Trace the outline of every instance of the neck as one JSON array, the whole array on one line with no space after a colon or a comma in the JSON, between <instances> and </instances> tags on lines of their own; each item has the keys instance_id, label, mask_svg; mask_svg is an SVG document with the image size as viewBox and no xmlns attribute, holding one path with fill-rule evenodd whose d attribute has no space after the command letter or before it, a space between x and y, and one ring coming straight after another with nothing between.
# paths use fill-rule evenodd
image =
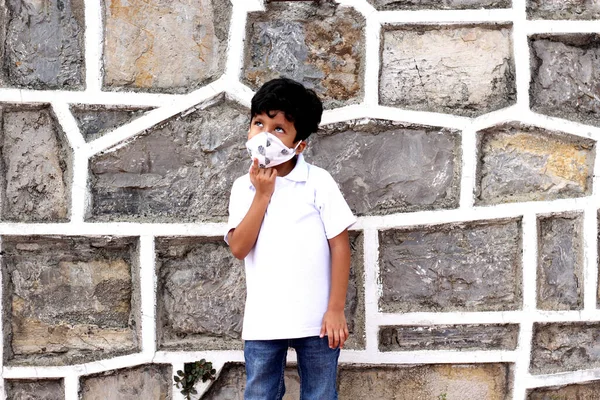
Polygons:
<instances>
[{"instance_id":1,"label":"neck","mask_svg":"<svg viewBox=\"0 0 600 400\"><path fill-rule=\"evenodd\" d=\"M296 164L297 160L297 155L296 155L291 159L282 164L278 165L274 167L277 171L277 176L282 177L286 176L288 174L292 171Z\"/></svg>"}]
</instances>

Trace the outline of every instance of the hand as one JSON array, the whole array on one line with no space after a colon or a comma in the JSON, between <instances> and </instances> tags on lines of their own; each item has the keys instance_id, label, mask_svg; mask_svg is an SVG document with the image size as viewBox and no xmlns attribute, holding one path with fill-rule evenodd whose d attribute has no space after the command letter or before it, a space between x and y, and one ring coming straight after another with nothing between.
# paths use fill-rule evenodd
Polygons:
<instances>
[{"instance_id":1,"label":"hand","mask_svg":"<svg viewBox=\"0 0 600 400\"><path fill-rule=\"evenodd\" d=\"M249 171L250 178L251 182L256 190L256 194L270 198L274 192L276 176L277 176L277 170L273 168L258 168L258 159L253 159L253 163Z\"/></svg>"},{"instance_id":2,"label":"hand","mask_svg":"<svg viewBox=\"0 0 600 400\"><path fill-rule=\"evenodd\" d=\"M324 315L320 334L321 339L327 334L329 342L329 347L333 349L339 347L341 349L349 336L348 328L345 316L343 311L332 311L328 310Z\"/></svg>"}]
</instances>

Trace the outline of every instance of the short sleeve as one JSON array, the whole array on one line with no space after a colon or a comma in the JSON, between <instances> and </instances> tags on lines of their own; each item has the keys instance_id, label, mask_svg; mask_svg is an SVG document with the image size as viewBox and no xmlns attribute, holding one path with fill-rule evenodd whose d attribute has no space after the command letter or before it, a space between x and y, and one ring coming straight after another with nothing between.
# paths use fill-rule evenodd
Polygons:
<instances>
[{"instance_id":1,"label":"short sleeve","mask_svg":"<svg viewBox=\"0 0 600 400\"><path fill-rule=\"evenodd\" d=\"M236 180L232 186L229 202L229 213L226 231L224 237L225 242L229 244L227 236L230 230L237 227L246 215L251 205L253 198L253 192L250 186L250 182L247 176L242 176Z\"/></svg>"},{"instance_id":2,"label":"short sleeve","mask_svg":"<svg viewBox=\"0 0 600 400\"><path fill-rule=\"evenodd\" d=\"M315 202L320 214L324 227L327 239L331 239L338 235L357 221L342 194L336 182L327 171L320 169L318 175L318 182L316 186Z\"/></svg>"}]
</instances>

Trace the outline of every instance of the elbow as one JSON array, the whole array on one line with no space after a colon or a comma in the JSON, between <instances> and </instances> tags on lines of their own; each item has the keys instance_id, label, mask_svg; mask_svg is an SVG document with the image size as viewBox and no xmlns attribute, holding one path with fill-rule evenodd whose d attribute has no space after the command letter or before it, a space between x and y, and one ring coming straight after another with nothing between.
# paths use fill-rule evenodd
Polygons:
<instances>
[{"instance_id":1,"label":"elbow","mask_svg":"<svg viewBox=\"0 0 600 400\"><path fill-rule=\"evenodd\" d=\"M240 260L243 260L246 256L248 253L248 251L244 251L244 249L241 249L240 246L236 246L234 243L230 243L230 248L232 255L236 258Z\"/></svg>"}]
</instances>

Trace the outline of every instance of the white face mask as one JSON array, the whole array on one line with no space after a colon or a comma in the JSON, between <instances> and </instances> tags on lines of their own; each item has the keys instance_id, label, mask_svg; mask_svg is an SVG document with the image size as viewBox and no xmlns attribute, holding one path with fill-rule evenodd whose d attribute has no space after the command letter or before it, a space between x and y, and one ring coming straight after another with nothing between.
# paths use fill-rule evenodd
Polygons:
<instances>
[{"instance_id":1,"label":"white face mask","mask_svg":"<svg viewBox=\"0 0 600 400\"><path fill-rule=\"evenodd\" d=\"M283 163L294 157L296 150L301 142L301 141L293 148L289 148L276 136L268 132L262 132L249 139L246 144L250 157L258 159L260 169L261 168L269 168Z\"/></svg>"}]
</instances>

